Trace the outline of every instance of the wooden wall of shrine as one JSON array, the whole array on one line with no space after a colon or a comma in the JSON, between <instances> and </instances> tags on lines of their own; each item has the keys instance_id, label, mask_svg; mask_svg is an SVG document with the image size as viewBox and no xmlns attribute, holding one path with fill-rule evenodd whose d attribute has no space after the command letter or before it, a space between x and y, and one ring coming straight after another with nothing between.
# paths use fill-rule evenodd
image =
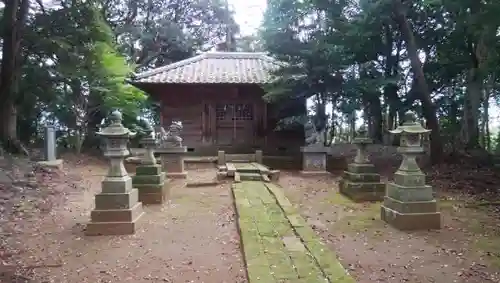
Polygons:
<instances>
[{"instance_id":1,"label":"wooden wall of shrine","mask_svg":"<svg viewBox=\"0 0 500 283\"><path fill-rule=\"evenodd\" d=\"M229 147L252 150L256 148L266 149L276 149L286 147L294 147L298 149L304 140L303 132L276 132L277 114L276 108L264 102L262 98L264 92L262 88L257 85L217 85L171 85L157 86L149 92L160 102L161 110L161 124L166 129L174 121L181 121L183 126L182 138L184 144L196 152L203 148L208 150L210 154L215 153L217 149Z\"/></svg>"}]
</instances>

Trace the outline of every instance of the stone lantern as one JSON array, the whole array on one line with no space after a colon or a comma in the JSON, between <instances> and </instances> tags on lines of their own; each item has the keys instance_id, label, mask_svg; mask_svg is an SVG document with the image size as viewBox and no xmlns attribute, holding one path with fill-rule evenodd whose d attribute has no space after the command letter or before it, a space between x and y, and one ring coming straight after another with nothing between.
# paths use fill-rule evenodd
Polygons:
<instances>
[{"instance_id":1,"label":"stone lantern","mask_svg":"<svg viewBox=\"0 0 500 283\"><path fill-rule=\"evenodd\" d=\"M144 204L162 204L166 198L167 193L167 189L165 185L166 173L162 171L162 166L157 164L157 161L154 155L158 142L152 135L153 129L149 123L146 123L145 136L140 142L145 148L146 152L140 161L140 165L137 166L136 171L136 175L132 177L133 181L133 186L139 190L139 200Z\"/></svg>"},{"instance_id":2,"label":"stone lantern","mask_svg":"<svg viewBox=\"0 0 500 283\"><path fill-rule=\"evenodd\" d=\"M357 154L354 159L354 163L348 164L348 171L344 171L344 175L339 184L339 192L356 202L369 201L377 201L383 199L385 192L385 188L384 184L380 182L380 176L377 172L375 167L368 159L366 149L368 145L372 143L372 141L367 135L366 127L363 124L358 131L358 136L351 142L357 146Z\"/></svg>"},{"instance_id":3,"label":"stone lantern","mask_svg":"<svg viewBox=\"0 0 500 283\"><path fill-rule=\"evenodd\" d=\"M109 117L111 124L98 133L104 140L104 156L108 158L110 163L108 174L102 182L102 191L95 196L95 208L91 213L91 222L87 224L86 235L105 235L134 234L136 226L135 223L143 215L142 205L138 200L138 190L132 187L132 180L125 169L124 164L124 158L130 155L127 146L129 138L136 135L122 125L122 114L118 111L113 111Z\"/></svg>"},{"instance_id":4,"label":"stone lantern","mask_svg":"<svg viewBox=\"0 0 500 283\"><path fill-rule=\"evenodd\" d=\"M397 151L402 154L403 158L402 162L399 168L395 173L393 182L387 183L386 195L381 210L381 219L398 229L403 230L434 229L441 229L441 216L434 196L432 187L425 184L425 175L420 169L416 161L416 157L424 152L423 143L424 137L430 135L430 130L424 128L417 120L416 116L413 112L407 111L404 117L404 123L396 129L389 132L401 135L401 144Z\"/></svg>"}]
</instances>

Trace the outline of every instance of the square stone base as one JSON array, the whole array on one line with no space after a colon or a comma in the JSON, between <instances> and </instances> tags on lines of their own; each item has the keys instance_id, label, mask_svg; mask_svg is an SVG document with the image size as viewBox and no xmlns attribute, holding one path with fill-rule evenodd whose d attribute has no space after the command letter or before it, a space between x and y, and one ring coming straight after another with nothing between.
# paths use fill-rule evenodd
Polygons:
<instances>
[{"instance_id":1,"label":"square stone base","mask_svg":"<svg viewBox=\"0 0 500 283\"><path fill-rule=\"evenodd\" d=\"M181 172L167 172L166 176L168 177L166 178L177 179L186 179L187 177L187 172L185 171Z\"/></svg>"},{"instance_id":2,"label":"square stone base","mask_svg":"<svg viewBox=\"0 0 500 283\"><path fill-rule=\"evenodd\" d=\"M47 161L40 161L36 164L43 168L49 168L53 169L62 170L63 168L63 160L61 159L55 159L57 160Z\"/></svg>"},{"instance_id":3,"label":"square stone base","mask_svg":"<svg viewBox=\"0 0 500 283\"><path fill-rule=\"evenodd\" d=\"M387 206L381 205L381 219L390 225L399 230L418 230L441 229L441 216L440 212L426 213L401 213L386 207Z\"/></svg>"},{"instance_id":4,"label":"square stone base","mask_svg":"<svg viewBox=\"0 0 500 283\"><path fill-rule=\"evenodd\" d=\"M168 199L169 188L166 182L162 184L148 185L144 184L140 185L135 185L139 191L139 201L146 205L149 204L161 204Z\"/></svg>"},{"instance_id":5,"label":"square stone base","mask_svg":"<svg viewBox=\"0 0 500 283\"><path fill-rule=\"evenodd\" d=\"M142 209L142 203L138 203L130 209L112 210L93 210L91 213L91 221L86 225L85 235L89 236L110 235L121 235L134 234L136 229L136 223L144 213Z\"/></svg>"},{"instance_id":6,"label":"square stone base","mask_svg":"<svg viewBox=\"0 0 500 283\"><path fill-rule=\"evenodd\" d=\"M355 202L376 201L383 201L385 194L385 184L379 182L377 183L364 183L352 182L348 180L341 179L339 182L339 192L350 199Z\"/></svg>"},{"instance_id":7,"label":"square stone base","mask_svg":"<svg viewBox=\"0 0 500 283\"><path fill-rule=\"evenodd\" d=\"M306 171L302 170L302 171L298 172L305 177L311 176L325 176L330 175L330 172L326 171Z\"/></svg>"}]
</instances>

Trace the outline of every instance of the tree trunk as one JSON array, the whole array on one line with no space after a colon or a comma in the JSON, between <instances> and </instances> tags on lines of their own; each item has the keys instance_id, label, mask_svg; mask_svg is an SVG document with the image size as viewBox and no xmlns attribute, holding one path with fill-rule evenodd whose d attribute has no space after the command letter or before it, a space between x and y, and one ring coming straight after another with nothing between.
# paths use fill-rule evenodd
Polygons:
<instances>
[{"instance_id":1,"label":"tree trunk","mask_svg":"<svg viewBox=\"0 0 500 283\"><path fill-rule=\"evenodd\" d=\"M24 148L18 138L17 131L17 111L15 103L18 92L18 88L20 72L21 43L22 33L27 17L27 13L29 8L29 0L12 0L5 3L3 18L4 23L2 53L2 60L0 70L0 96L2 99L2 103L0 107L2 121L0 124L0 135L5 147L10 151L28 155L28 151Z\"/></svg>"},{"instance_id":2,"label":"tree trunk","mask_svg":"<svg viewBox=\"0 0 500 283\"><path fill-rule=\"evenodd\" d=\"M480 104L482 93L482 80L479 79L478 74L478 70L474 68L469 71L467 89L464 104L463 118L462 131L462 141L465 149L467 150L476 149L480 148L479 139L480 135L479 126L479 112Z\"/></svg>"},{"instance_id":3,"label":"tree trunk","mask_svg":"<svg viewBox=\"0 0 500 283\"><path fill-rule=\"evenodd\" d=\"M407 44L407 50L410 60L415 82L418 89L417 94L422 104L422 110L423 114L431 131L431 159L432 163L438 163L442 158L443 149L441 140L439 123L437 118L435 106L432 102L428 86L423 71L422 64L419 58L415 38L413 32L407 19L404 7L401 0L393 0L395 19L404 38Z\"/></svg>"}]
</instances>

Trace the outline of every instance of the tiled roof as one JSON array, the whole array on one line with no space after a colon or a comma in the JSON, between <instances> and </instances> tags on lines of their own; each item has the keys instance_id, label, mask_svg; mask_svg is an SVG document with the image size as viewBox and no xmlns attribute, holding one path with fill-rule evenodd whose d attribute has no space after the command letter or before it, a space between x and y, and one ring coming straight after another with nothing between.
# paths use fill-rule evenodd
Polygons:
<instances>
[{"instance_id":1,"label":"tiled roof","mask_svg":"<svg viewBox=\"0 0 500 283\"><path fill-rule=\"evenodd\" d=\"M278 67L279 63L274 59L262 53L232 52L206 52L191 58L141 73L135 75L132 83L144 83L161 84L165 83L180 84L224 84L228 83L241 84L259 84L269 82L271 78L270 71Z\"/></svg>"}]
</instances>

